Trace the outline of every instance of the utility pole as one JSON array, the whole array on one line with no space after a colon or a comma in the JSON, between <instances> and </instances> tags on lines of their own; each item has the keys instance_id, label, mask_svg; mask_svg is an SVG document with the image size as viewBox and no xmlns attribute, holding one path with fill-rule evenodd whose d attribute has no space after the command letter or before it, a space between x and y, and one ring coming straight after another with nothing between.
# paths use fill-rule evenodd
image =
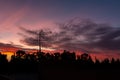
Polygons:
<instances>
[{"instance_id":1,"label":"utility pole","mask_svg":"<svg viewBox=\"0 0 120 80\"><path fill-rule=\"evenodd\" d=\"M38 52L40 52L41 54L42 48L41 50L42 46L41 42L42 43L41 41L42 31L43 30L39 31L38 36L38 45L39 47Z\"/></svg>"},{"instance_id":2,"label":"utility pole","mask_svg":"<svg viewBox=\"0 0 120 80\"><path fill-rule=\"evenodd\" d=\"M45 36L51 33L52 32L46 32L42 30L38 31L37 35L38 33L38 45L39 47L38 52L41 53L42 51L42 45L43 39L44 41L47 36Z\"/></svg>"}]
</instances>

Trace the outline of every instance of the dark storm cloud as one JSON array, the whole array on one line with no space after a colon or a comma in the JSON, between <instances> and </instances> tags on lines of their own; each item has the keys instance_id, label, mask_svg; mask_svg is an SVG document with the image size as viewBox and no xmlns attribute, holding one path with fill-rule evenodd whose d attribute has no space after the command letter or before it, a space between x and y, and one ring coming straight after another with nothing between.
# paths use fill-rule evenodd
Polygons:
<instances>
[{"instance_id":1,"label":"dark storm cloud","mask_svg":"<svg viewBox=\"0 0 120 80\"><path fill-rule=\"evenodd\" d=\"M119 51L120 47L119 42L120 44L120 28L114 27L111 26L106 24L102 24L96 23L90 20L86 20L88 19L83 20L77 19L76 18L71 20L66 23L58 24L59 26L59 31L57 32L52 33L47 35L48 36L43 35L44 39L45 42L43 42L44 46L53 47L51 48L59 49L76 50L81 50L86 51L84 50L91 51ZM27 44L30 45L38 45L37 42L38 41L37 37L27 37L22 40L22 41ZM37 31L24 30L25 32L30 33L32 34L36 32Z\"/></svg>"},{"instance_id":2,"label":"dark storm cloud","mask_svg":"<svg viewBox=\"0 0 120 80\"><path fill-rule=\"evenodd\" d=\"M14 43L4 43L0 42L0 48L22 48L22 46L13 44Z\"/></svg>"},{"instance_id":3,"label":"dark storm cloud","mask_svg":"<svg viewBox=\"0 0 120 80\"><path fill-rule=\"evenodd\" d=\"M112 31L100 38L102 39L94 45L104 49L113 50L119 50L120 48L120 44L119 46L120 40L120 38L117 37L120 37L120 28L116 29L118 28L114 29L116 28L112 29Z\"/></svg>"},{"instance_id":4,"label":"dark storm cloud","mask_svg":"<svg viewBox=\"0 0 120 80\"><path fill-rule=\"evenodd\" d=\"M38 46L39 41L38 43L39 38L38 40L39 36L37 35L40 35L40 37L42 45L42 46L46 47L50 47L53 46L49 44L52 44L54 39L55 39L55 36L50 30L46 29L48 30L44 29L36 30L29 30L22 27L18 27L25 33L17 33L22 36L24 37L22 38L24 39L20 40L20 42L30 46ZM42 34L40 34L40 33L41 33Z\"/></svg>"},{"instance_id":5,"label":"dark storm cloud","mask_svg":"<svg viewBox=\"0 0 120 80\"><path fill-rule=\"evenodd\" d=\"M89 20L81 20L83 21L77 20L76 22L76 19L74 19L72 20L67 23L60 25L60 30L61 28L62 33L67 32L67 33L61 36L65 36L68 37L71 36L72 38L68 40L63 41L65 40L62 39L62 41L60 40L61 43L64 42L67 42L62 46L67 45L69 46L66 48L70 48L71 44L74 50L76 48L80 49L79 48L79 47L84 49L91 50L105 50L109 51L109 50L113 51L111 50L116 50L116 51L120 49L120 44L119 46L120 40L120 28L116 28L106 24L100 24L93 22ZM67 34L71 34L68 36L67 35Z\"/></svg>"}]
</instances>

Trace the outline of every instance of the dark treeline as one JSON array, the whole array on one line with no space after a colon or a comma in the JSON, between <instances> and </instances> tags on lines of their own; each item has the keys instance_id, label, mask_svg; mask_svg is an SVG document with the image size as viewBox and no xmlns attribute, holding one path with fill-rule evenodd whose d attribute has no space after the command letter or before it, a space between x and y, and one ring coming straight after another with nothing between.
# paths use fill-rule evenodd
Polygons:
<instances>
[{"instance_id":1,"label":"dark treeline","mask_svg":"<svg viewBox=\"0 0 120 80\"><path fill-rule=\"evenodd\" d=\"M0 54L0 74L8 74L25 73L36 73L38 74L40 79L38 80L114 80L118 78L119 78L120 66L120 60L112 58L111 60L107 58L101 61L98 59L93 60L89 54L85 53L81 54L80 56L76 56L76 55L74 52L64 51L61 53L58 52L53 54L41 52L38 52L30 54L25 52L26 51L18 50L15 54L11 56L11 60L9 62L6 57L6 55L2 54Z\"/></svg>"},{"instance_id":2,"label":"dark treeline","mask_svg":"<svg viewBox=\"0 0 120 80\"><path fill-rule=\"evenodd\" d=\"M119 67L120 65L120 60L118 59L116 59L112 58L111 60L107 58L101 61L99 59L95 59L93 62L93 60L89 54L85 53L81 54L80 56L76 56L76 55L73 51L72 53L68 51L64 50L63 53L59 53L59 52L53 54L41 52L38 52L30 54L25 52L26 51L18 50L15 54L11 56L11 60L9 62L6 57L7 57L6 55L2 54L0 54L0 65L1 73L3 69L3 72L8 71L10 72L19 71L17 72L22 71L30 71L30 72L34 71L38 71L39 68L43 66L45 67L46 66L62 66L71 67L75 66L73 67L83 68L87 67L88 68L105 67L107 66L108 67Z\"/></svg>"}]
</instances>

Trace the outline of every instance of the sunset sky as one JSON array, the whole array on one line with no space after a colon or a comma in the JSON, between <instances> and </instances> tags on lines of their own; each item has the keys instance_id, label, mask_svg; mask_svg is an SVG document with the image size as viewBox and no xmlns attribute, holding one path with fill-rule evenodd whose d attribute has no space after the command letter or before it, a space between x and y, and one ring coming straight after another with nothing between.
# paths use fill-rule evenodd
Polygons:
<instances>
[{"instance_id":1,"label":"sunset sky","mask_svg":"<svg viewBox=\"0 0 120 80\"><path fill-rule=\"evenodd\" d=\"M50 36L51 38L51 36L58 39L57 40L49 39L48 37L49 42L44 43L45 46L43 46L44 49L55 50L62 50L67 49L65 50L80 51L87 51L93 54L95 54L99 55L99 54L103 55L119 57L120 55L120 4L120 0L0 0L0 49L7 48L17 48L15 49L22 48L37 48L37 44L32 40L36 40L35 38L28 36L33 34L29 33L30 32L36 32L36 30L44 29L48 29L53 32Z\"/></svg>"}]
</instances>

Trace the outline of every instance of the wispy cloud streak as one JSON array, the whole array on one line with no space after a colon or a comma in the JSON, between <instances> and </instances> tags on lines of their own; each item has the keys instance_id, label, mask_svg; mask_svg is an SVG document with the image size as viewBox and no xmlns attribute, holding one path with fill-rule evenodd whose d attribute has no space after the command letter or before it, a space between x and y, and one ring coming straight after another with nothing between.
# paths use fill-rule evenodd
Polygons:
<instances>
[{"instance_id":1,"label":"wispy cloud streak","mask_svg":"<svg viewBox=\"0 0 120 80\"><path fill-rule=\"evenodd\" d=\"M120 47L119 42L120 44L120 28L116 28L106 24L99 24L94 22L90 20L84 19L86 20L76 19L77 18L73 19L65 23L59 24L59 31L57 32L52 33L52 35L50 37L53 39L47 38L48 42L44 42L48 45L46 46L50 45L48 46L55 49L60 49L75 50L79 50L84 49L92 52L96 52L111 51L119 51ZM33 41L37 41L36 38L28 37L27 37L23 40L24 42L25 43L26 43L30 45L31 44L38 45ZM26 30L27 33L34 33L35 31Z\"/></svg>"}]
</instances>

